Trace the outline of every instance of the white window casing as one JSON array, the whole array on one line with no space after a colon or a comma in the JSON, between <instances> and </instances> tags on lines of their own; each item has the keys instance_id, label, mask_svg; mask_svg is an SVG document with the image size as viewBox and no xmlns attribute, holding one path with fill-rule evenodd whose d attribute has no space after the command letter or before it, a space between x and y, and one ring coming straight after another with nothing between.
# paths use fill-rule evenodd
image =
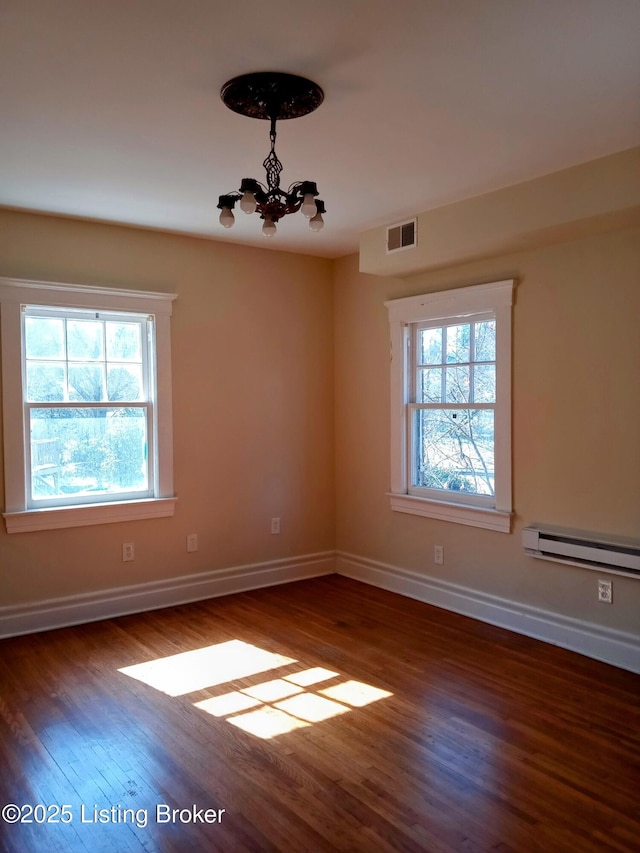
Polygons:
<instances>
[{"instance_id":1,"label":"white window casing","mask_svg":"<svg viewBox=\"0 0 640 853\"><path fill-rule=\"evenodd\" d=\"M511 441L511 317L515 281L507 280L395 300L385 303L389 314L391 345L391 403L390 422L391 444L391 467L390 501L392 510L509 533L511 528L512 508ZM494 447L495 479L494 494L489 497L446 492L436 495L434 491L410 488L410 461L409 419L412 402L410 393L413 362L410 356L411 333L416 324L446 325L469 322L489 313L496 319L496 399L494 409Z\"/></svg>"},{"instance_id":2,"label":"white window casing","mask_svg":"<svg viewBox=\"0 0 640 853\"><path fill-rule=\"evenodd\" d=\"M174 294L19 280L0 278L0 326L2 349L2 360L5 503L4 517L8 533L21 532L170 516L174 514L171 364L170 319ZM154 428L148 463L153 467L152 494L141 498L105 500L74 505L33 507L28 492L28 432L25 428L25 403L23 397L22 355L22 306L37 306L73 310L89 310L99 312L124 312L149 316L152 320L154 343L149 371L154 380L151 398Z\"/></svg>"}]
</instances>

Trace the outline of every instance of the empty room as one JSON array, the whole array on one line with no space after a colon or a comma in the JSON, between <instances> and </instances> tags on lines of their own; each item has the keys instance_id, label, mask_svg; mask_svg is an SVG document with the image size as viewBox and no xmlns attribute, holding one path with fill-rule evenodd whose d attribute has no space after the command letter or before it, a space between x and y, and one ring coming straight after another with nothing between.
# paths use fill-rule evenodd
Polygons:
<instances>
[{"instance_id":1,"label":"empty room","mask_svg":"<svg viewBox=\"0 0 640 853\"><path fill-rule=\"evenodd\" d=\"M3 0L0 20L0 853L393 853L636 853L640 846L640 9L636 0L399 0L328 0L324 3L181 0Z\"/></svg>"}]
</instances>

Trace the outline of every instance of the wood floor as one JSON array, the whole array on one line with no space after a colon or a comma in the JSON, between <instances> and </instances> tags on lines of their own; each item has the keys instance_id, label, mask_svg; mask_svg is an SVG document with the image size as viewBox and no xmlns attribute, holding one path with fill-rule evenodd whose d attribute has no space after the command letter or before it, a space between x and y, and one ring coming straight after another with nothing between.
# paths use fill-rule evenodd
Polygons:
<instances>
[{"instance_id":1,"label":"wood floor","mask_svg":"<svg viewBox=\"0 0 640 853\"><path fill-rule=\"evenodd\" d=\"M597 853L640 850L640 676L335 575L175 608L0 642L0 807L0 849L5 853L165 853L254 851L383 853L387 851L528 853Z\"/></svg>"}]
</instances>

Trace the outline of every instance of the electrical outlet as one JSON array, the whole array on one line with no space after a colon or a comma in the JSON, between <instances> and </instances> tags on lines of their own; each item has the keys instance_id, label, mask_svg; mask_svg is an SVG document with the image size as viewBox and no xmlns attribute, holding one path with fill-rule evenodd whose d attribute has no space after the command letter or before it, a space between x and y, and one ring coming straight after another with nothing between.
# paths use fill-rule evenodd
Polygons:
<instances>
[{"instance_id":1,"label":"electrical outlet","mask_svg":"<svg viewBox=\"0 0 640 853\"><path fill-rule=\"evenodd\" d=\"M434 563L438 565L444 565L444 549L442 545L434 545Z\"/></svg>"},{"instance_id":2,"label":"electrical outlet","mask_svg":"<svg viewBox=\"0 0 640 853\"><path fill-rule=\"evenodd\" d=\"M198 549L198 537L197 533L187 534L186 541L186 548L187 552L196 552Z\"/></svg>"},{"instance_id":3,"label":"electrical outlet","mask_svg":"<svg viewBox=\"0 0 640 853\"><path fill-rule=\"evenodd\" d=\"M612 602L612 582L607 580L598 580L598 601L611 604Z\"/></svg>"},{"instance_id":4,"label":"electrical outlet","mask_svg":"<svg viewBox=\"0 0 640 853\"><path fill-rule=\"evenodd\" d=\"M122 548L122 561L125 562L134 560L134 543L123 543Z\"/></svg>"},{"instance_id":5,"label":"electrical outlet","mask_svg":"<svg viewBox=\"0 0 640 853\"><path fill-rule=\"evenodd\" d=\"M280 518L272 518L271 521L271 534L280 534Z\"/></svg>"}]
</instances>

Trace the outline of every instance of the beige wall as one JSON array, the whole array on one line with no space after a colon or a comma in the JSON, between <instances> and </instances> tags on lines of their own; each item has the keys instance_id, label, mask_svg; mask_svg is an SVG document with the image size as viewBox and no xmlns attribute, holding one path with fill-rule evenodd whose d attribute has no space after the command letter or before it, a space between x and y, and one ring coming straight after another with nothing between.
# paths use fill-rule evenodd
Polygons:
<instances>
[{"instance_id":1,"label":"beige wall","mask_svg":"<svg viewBox=\"0 0 640 853\"><path fill-rule=\"evenodd\" d=\"M614 606L596 602L596 572L525 558L520 539L521 526L536 521L633 536L640 534L639 252L638 232L624 230L425 273L402 280L360 274L356 255L335 262L172 235L0 210L0 275L177 292L173 322L175 479L178 502L175 518L8 536L0 527L0 605L29 602L336 548L510 600L626 631L639 632L640 582L614 575ZM513 277L518 279L514 319L514 532L508 535L391 512L386 494L389 484L389 350L386 299ZM123 565L120 550L124 540L136 543L136 561ZM198 532L201 550L187 555L184 536ZM445 545L445 566L433 565L433 544ZM282 518L282 535L271 536L268 522L274 514Z\"/></svg>"},{"instance_id":2,"label":"beige wall","mask_svg":"<svg viewBox=\"0 0 640 853\"><path fill-rule=\"evenodd\" d=\"M337 549L520 603L640 634L640 581L614 576L614 606L597 603L597 572L524 557L520 533L523 525L539 522L636 537L640 534L640 333L640 236L637 229L629 229L416 275L403 280L360 274L355 256L336 262L335 279ZM513 339L513 475L516 518L511 536L390 511L386 494L389 484L389 332L384 300L508 278L517 278ZM433 564L433 544L445 545L445 566Z\"/></svg>"},{"instance_id":3,"label":"beige wall","mask_svg":"<svg viewBox=\"0 0 640 853\"><path fill-rule=\"evenodd\" d=\"M334 545L333 416L333 362L331 262L324 260L154 232L0 210L0 276L176 292L172 325L176 513L173 518L12 535L0 528L0 605L34 601L332 549ZM135 562L122 564L121 543L135 542ZM199 552L186 554L185 535L199 533ZM279 537L270 534L271 516L283 519Z\"/></svg>"},{"instance_id":4,"label":"beige wall","mask_svg":"<svg viewBox=\"0 0 640 853\"><path fill-rule=\"evenodd\" d=\"M417 245L410 251L386 253L386 228L376 228L360 234L360 271L379 275L407 277L417 270L433 269L513 252L518 252L595 234L640 225L640 147L636 147L531 180L421 213L417 218Z\"/></svg>"}]
</instances>

